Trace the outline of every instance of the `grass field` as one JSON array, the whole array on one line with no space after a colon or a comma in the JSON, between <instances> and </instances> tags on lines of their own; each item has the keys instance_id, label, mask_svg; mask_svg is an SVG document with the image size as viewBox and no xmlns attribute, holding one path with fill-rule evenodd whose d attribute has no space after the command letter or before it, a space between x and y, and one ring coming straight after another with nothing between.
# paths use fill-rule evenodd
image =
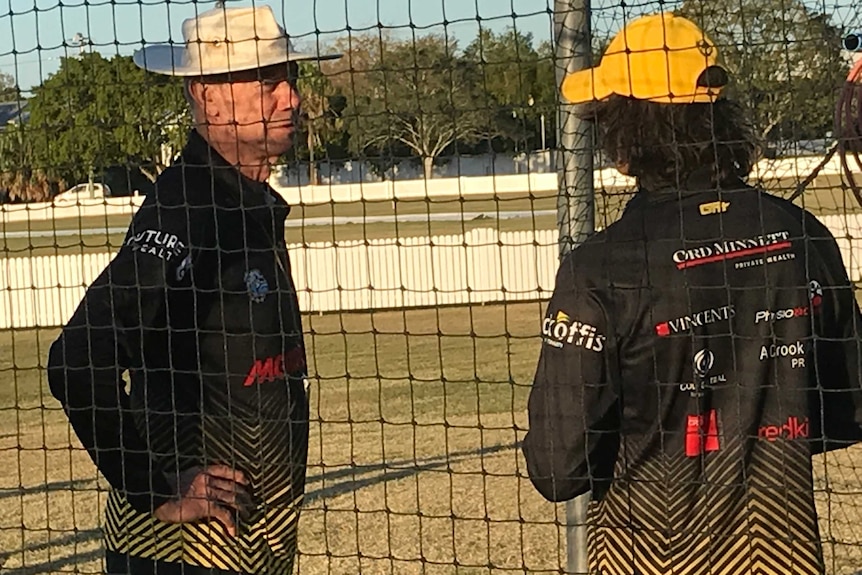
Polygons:
<instances>
[{"instance_id":1,"label":"grass field","mask_svg":"<svg viewBox=\"0 0 862 575\"><path fill-rule=\"evenodd\" d=\"M313 395L307 506L302 519L300 573L360 573L381 573L394 571L400 573L487 573L487 565L519 570L555 571L564 559L554 505L544 502L528 484L516 446L524 430L526 397L538 349L535 330L541 316L541 304L306 317L310 367L316 378ZM0 515L0 561L3 572L38 573L71 571L98 572L100 547L98 528L103 497L93 466L71 435L54 401L46 396L42 363L57 330L0 331L0 375L6 383L0 390L3 417L0 431Z\"/></svg>"},{"instance_id":2,"label":"grass field","mask_svg":"<svg viewBox=\"0 0 862 575\"><path fill-rule=\"evenodd\" d=\"M540 345L536 335L544 304L517 304L305 317L311 371L314 376L307 500L301 520L299 574L410 574L553 573L565 567L564 508L544 501L529 484L517 445L526 429L526 398ZM0 331L0 410L0 559L0 573L97 573L101 551L99 530L104 490L90 461L70 434L64 418L45 391L43 361L57 330ZM854 449L815 460L824 543L832 575L849 575L862 568L862 450Z\"/></svg>"}]
</instances>

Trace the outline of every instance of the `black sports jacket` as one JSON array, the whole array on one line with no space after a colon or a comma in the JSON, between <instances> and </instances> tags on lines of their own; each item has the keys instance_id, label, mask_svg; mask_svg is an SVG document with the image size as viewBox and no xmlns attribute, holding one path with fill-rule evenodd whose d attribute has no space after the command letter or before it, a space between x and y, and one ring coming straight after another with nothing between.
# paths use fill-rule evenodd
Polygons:
<instances>
[{"instance_id":1,"label":"black sports jacket","mask_svg":"<svg viewBox=\"0 0 862 575\"><path fill-rule=\"evenodd\" d=\"M561 502L591 489L590 568L604 575L818 574L822 568L810 455L862 439L862 391L860 387L859 310L835 239L812 215L783 200L735 181L717 192L694 179L682 190L640 191L627 206L620 220L584 243L563 260L542 329L543 344L529 403L529 429L523 447L531 480L544 498Z\"/></svg>"},{"instance_id":2,"label":"black sports jacket","mask_svg":"<svg viewBox=\"0 0 862 575\"><path fill-rule=\"evenodd\" d=\"M51 391L64 407L76 434L113 489L107 504L105 531L107 549L137 557L250 573L284 573L290 570L295 549L296 525L304 488L308 430L306 363L297 299L290 272L283 232L289 206L266 185L247 179L217 155L198 134L193 132L180 160L157 178L156 189L136 214L120 252L87 291L82 303L51 349L48 368ZM240 469L251 479L255 510L241 524L237 539L229 537L218 524L162 524L150 512L171 497L178 472L190 467L217 463Z\"/></svg>"}]
</instances>

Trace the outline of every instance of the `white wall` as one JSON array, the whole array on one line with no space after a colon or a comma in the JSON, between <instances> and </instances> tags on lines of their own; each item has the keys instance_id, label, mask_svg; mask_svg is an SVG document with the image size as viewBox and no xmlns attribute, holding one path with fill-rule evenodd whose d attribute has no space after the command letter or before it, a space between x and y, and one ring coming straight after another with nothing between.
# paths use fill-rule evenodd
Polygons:
<instances>
[{"instance_id":1,"label":"white wall","mask_svg":"<svg viewBox=\"0 0 862 575\"><path fill-rule=\"evenodd\" d=\"M6 204L0 205L0 223L5 224L17 222L41 222L67 218L100 217L119 215L133 215L144 201L144 196L129 196L125 197L78 200L76 203L46 203Z\"/></svg>"},{"instance_id":2,"label":"white wall","mask_svg":"<svg viewBox=\"0 0 862 575\"><path fill-rule=\"evenodd\" d=\"M511 194L550 193L558 189L557 175L552 172L533 171L523 174L487 176L468 176L441 178L349 183L344 184L300 185L281 186L275 177L271 179L271 185L292 205L305 205L361 201L382 201L398 199L486 196ZM64 204L38 203L18 205L0 205L0 224L29 221L49 221L54 219L131 214L141 205L142 196L83 200L76 204ZM762 160L756 167L751 177L761 180L780 178L805 178L821 160L820 155L776 160ZM593 172L596 188L620 188L633 186L634 182L610 167ZM840 159L836 155L819 173L823 176L841 174Z\"/></svg>"},{"instance_id":3,"label":"white wall","mask_svg":"<svg viewBox=\"0 0 862 575\"><path fill-rule=\"evenodd\" d=\"M546 151L515 155L505 154L490 154L475 156L458 156L440 159L432 170L433 178L449 178L483 176L502 176L535 172L551 172L555 169L551 149ZM324 184L344 184L381 181L381 177L377 175L367 163L359 160L350 160L341 162L317 161L319 181ZM303 162L286 166L279 170L274 179L275 184L282 187L301 186L309 185L309 168L308 163ZM422 163L416 159L399 162L385 174L385 180L399 180L424 179Z\"/></svg>"}]
</instances>

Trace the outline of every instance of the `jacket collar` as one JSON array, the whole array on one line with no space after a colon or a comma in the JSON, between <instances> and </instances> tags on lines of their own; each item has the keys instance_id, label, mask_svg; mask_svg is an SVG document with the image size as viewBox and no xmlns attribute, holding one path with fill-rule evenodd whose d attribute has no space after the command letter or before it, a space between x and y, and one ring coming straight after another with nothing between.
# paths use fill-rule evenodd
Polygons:
<instances>
[{"instance_id":1,"label":"jacket collar","mask_svg":"<svg viewBox=\"0 0 862 575\"><path fill-rule=\"evenodd\" d=\"M268 183L255 181L245 176L234 166L230 164L195 130L191 130L187 143L178 162L184 167L207 168L213 175L211 192L213 203L218 206L247 208L264 207L275 207L285 210L285 218L290 209L283 198L270 187Z\"/></svg>"},{"instance_id":2,"label":"jacket collar","mask_svg":"<svg viewBox=\"0 0 862 575\"><path fill-rule=\"evenodd\" d=\"M717 192L721 190L737 190L748 187L740 178L732 178L723 182L716 183L710 167L705 167L692 172L685 177L674 180L660 179L639 178L638 183L639 192L644 192L655 197L689 195L707 192Z\"/></svg>"},{"instance_id":3,"label":"jacket collar","mask_svg":"<svg viewBox=\"0 0 862 575\"><path fill-rule=\"evenodd\" d=\"M712 194L719 196L723 193L730 193L744 191L749 191L753 189L740 178L733 178L716 185L708 169L695 171L683 180L677 183L672 183L665 181L653 181L638 179L638 190L626 205L623 215L640 206L676 201L680 201L688 197L700 194Z\"/></svg>"}]
</instances>

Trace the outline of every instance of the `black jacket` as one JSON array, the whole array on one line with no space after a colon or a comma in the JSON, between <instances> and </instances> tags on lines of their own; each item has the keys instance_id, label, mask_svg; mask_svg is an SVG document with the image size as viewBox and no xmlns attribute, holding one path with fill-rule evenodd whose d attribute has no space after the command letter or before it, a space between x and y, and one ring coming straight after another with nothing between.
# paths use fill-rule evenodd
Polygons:
<instances>
[{"instance_id":1,"label":"black jacket","mask_svg":"<svg viewBox=\"0 0 862 575\"><path fill-rule=\"evenodd\" d=\"M685 189L642 190L630 201L619 221L589 239L563 260L542 329L543 344L529 403L529 430L523 448L531 481L547 500L563 501L592 489L591 567L607 575L681 573L817 573L821 570L810 456L824 450L843 447L862 439L862 392L860 388L859 311L835 239L813 216L788 202L736 181L718 193L693 179ZM763 571L756 565L769 556Z\"/></svg>"},{"instance_id":2,"label":"black jacket","mask_svg":"<svg viewBox=\"0 0 862 575\"><path fill-rule=\"evenodd\" d=\"M221 158L194 132L180 160L158 177L155 193L144 200L116 257L88 289L83 301L50 350L48 372L51 391L62 404L78 437L114 490L109 498L105 530L108 549L143 557L239 571L243 561L260 573L282 571L291 561L295 544L295 526L304 486L308 429L306 366L299 312L284 241L284 222L290 208L267 185L248 180ZM248 537L229 541L222 531L197 524L168 525L155 522L150 512L173 495L177 474L187 467L222 463L243 470L250 478L256 509L240 528Z\"/></svg>"}]
</instances>

